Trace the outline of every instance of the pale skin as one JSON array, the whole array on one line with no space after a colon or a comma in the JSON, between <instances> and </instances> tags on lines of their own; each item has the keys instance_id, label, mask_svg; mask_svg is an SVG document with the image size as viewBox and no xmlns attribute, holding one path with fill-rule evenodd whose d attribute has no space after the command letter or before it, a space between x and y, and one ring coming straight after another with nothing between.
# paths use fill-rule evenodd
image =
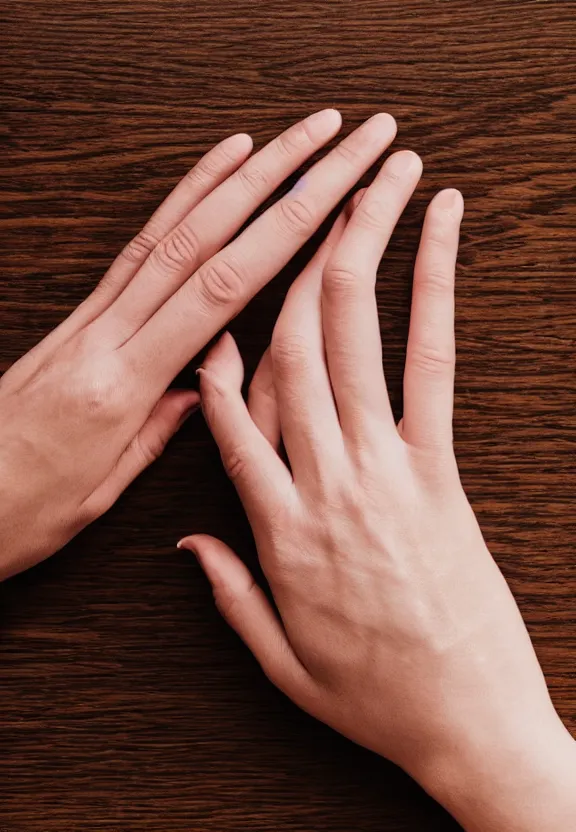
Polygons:
<instances>
[{"instance_id":1,"label":"pale skin","mask_svg":"<svg viewBox=\"0 0 576 832\"><path fill-rule=\"evenodd\" d=\"M284 196L232 241L228 242L274 190L339 131L342 119L336 110L324 110L293 126L253 156L251 137L242 134L226 139L197 164L116 260L92 295L63 323L5 373L0 382L0 580L30 566L59 549L83 527L106 511L134 478L159 454L187 415L200 401L197 391L166 389L197 352L283 267L391 143L397 130L393 117L379 113L347 137L306 174L306 186Z\"/></svg>"},{"instance_id":2,"label":"pale skin","mask_svg":"<svg viewBox=\"0 0 576 832\"><path fill-rule=\"evenodd\" d=\"M184 539L180 545L195 551L213 586L218 607L256 655L268 677L304 709L346 735L403 766L470 831L563 832L576 824L576 746L556 715L520 613L485 544L459 481L452 445L454 273L462 199L455 190L440 193L429 207L416 266L402 423L394 425L385 385L374 286L377 268L390 235L422 172L419 158L403 151L388 158L372 186L338 219L324 246L292 287L245 404L241 395L243 364L231 336L223 335L200 372L203 409L252 524L261 562L277 603L278 617L240 560L222 542L202 535ZM58 550L83 527L106 511L129 484L158 454L201 398L195 390L167 390L173 378L289 259L387 148L395 136L395 121L385 113L375 116L319 161L293 189L229 243L257 207L295 170L340 130L340 114L328 109L295 126L253 156L250 137L235 135L213 149L185 178L113 264L95 291L66 321L12 367L0 380L0 580L21 571Z\"/></svg>"},{"instance_id":3,"label":"pale skin","mask_svg":"<svg viewBox=\"0 0 576 832\"><path fill-rule=\"evenodd\" d=\"M337 222L322 249L290 289L270 344L252 381L247 405L242 398L243 364L232 337L226 333L212 350L200 370L203 410L251 523L261 564L277 605L278 615L237 556L224 543L201 534L183 539L179 545L194 551L211 582L218 608L254 653L268 677L301 707L348 737L401 765L470 832L565 832L576 827L576 744L555 713L540 667L514 598L489 552L460 482L451 439L455 358L454 327L454 274L463 201L458 191L443 191L432 201L426 216L416 265L404 385L404 415L396 426L386 390L374 287L378 266L394 227L422 172L418 156L407 151L391 156L367 192Z\"/></svg>"}]
</instances>

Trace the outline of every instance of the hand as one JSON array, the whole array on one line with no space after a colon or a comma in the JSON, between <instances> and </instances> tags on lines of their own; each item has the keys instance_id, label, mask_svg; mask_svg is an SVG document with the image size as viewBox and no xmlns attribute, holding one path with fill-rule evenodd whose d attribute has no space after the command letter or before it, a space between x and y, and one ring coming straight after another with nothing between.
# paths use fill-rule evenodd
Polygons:
<instances>
[{"instance_id":1,"label":"hand","mask_svg":"<svg viewBox=\"0 0 576 832\"><path fill-rule=\"evenodd\" d=\"M454 272L463 202L458 191L444 191L433 200L427 213L416 266L404 386L404 419L395 426L383 374L378 314L374 293L376 272L391 233L420 176L422 167L416 155L404 151L390 158L349 219L341 217L323 248L290 290L267 351L255 375L246 408L241 396L242 363L232 338L226 334L207 357L200 377L204 412L252 524L261 564L274 596L280 620L240 560L221 542L205 536L188 537L179 544L194 551L211 581L219 609L256 655L268 677L300 706L355 741L391 759L412 775L469 830L563 830L576 828L576 747L553 709L539 664L516 604L483 539L459 479L451 441L454 368ZM277 452L282 438L290 467Z\"/></svg>"},{"instance_id":2,"label":"hand","mask_svg":"<svg viewBox=\"0 0 576 832\"><path fill-rule=\"evenodd\" d=\"M9 576L57 550L88 523L103 513L142 469L156 457L198 399L195 391L166 391L172 380L217 331L247 303L288 261L394 139L395 121L385 113L374 117L349 136L305 175L296 188L255 220L241 235L225 246L276 187L339 131L341 120L336 110L325 110L290 128L250 159L251 141L247 135L235 135L216 147L185 177L140 233L120 255L95 291L68 319L6 373L0 383L0 579Z\"/></svg>"}]
</instances>

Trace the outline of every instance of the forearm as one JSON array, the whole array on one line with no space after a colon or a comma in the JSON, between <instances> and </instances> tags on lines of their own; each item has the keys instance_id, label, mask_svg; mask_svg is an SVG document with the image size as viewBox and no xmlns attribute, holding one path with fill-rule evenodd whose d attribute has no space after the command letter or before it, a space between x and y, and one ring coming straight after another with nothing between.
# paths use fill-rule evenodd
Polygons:
<instances>
[{"instance_id":1,"label":"forearm","mask_svg":"<svg viewBox=\"0 0 576 832\"><path fill-rule=\"evenodd\" d=\"M576 827L576 742L556 717L545 724L529 727L525 735L516 745L496 735L491 742L474 743L463 753L456 753L452 759L449 755L432 766L421 782L424 786L462 825L469 832L568 832Z\"/></svg>"}]
</instances>

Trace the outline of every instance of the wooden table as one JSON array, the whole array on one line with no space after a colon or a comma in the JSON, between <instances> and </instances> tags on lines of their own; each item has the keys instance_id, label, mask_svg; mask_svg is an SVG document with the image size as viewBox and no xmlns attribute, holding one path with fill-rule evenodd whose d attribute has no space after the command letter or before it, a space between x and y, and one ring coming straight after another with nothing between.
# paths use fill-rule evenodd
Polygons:
<instances>
[{"instance_id":1,"label":"wooden table","mask_svg":"<svg viewBox=\"0 0 576 832\"><path fill-rule=\"evenodd\" d=\"M414 147L424 158L425 176L383 263L378 289L388 379L398 409L413 260L425 204L439 187L459 186L467 199L458 281L456 440L462 476L488 540L521 605L562 717L576 730L576 585L574 473L576 394L575 154L576 4L570 0L295 0L59 0L1 0L2 156L0 358L3 370L71 311L101 276L110 260L201 152L232 131L249 131L260 145L303 114L328 105L341 108L347 131L378 109L389 109L400 123L397 147ZM1 832L78 832L126 830L164 832L313 832L400 832L456 829L456 825L401 772L299 712L267 683L253 659L220 619L198 565L174 545L184 532L219 532L252 563L255 557L245 520L202 419L196 416L157 463L108 514L52 560L0 587L0 828ZM232 326L251 367L255 367L295 267L276 280Z\"/></svg>"}]
</instances>

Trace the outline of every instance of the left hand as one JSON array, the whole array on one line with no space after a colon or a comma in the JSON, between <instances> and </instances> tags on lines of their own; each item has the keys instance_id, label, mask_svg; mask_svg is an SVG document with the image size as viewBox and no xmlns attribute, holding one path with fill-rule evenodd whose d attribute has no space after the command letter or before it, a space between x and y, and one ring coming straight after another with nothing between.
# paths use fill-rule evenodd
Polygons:
<instances>
[{"instance_id":1,"label":"left hand","mask_svg":"<svg viewBox=\"0 0 576 832\"><path fill-rule=\"evenodd\" d=\"M267 351L252 383L247 409L241 397L242 363L231 336L225 336L206 359L200 379L204 412L250 519L262 566L276 601L280 620L240 560L222 543L206 536L192 536L179 544L195 551L213 586L218 607L256 655L268 677L303 708L346 735L404 767L470 831L559 832L576 828L576 747L554 711L539 664L514 599L489 552L460 482L452 445L452 415L455 356L454 333L454 273L463 200L457 191L442 191L429 206L416 265L404 387L404 417L398 427L394 422L385 384L374 286L378 264L396 223L420 176L419 157L405 152L392 155L348 221L341 217L322 250L291 288ZM290 467L277 452L282 437Z\"/></svg>"},{"instance_id":2,"label":"left hand","mask_svg":"<svg viewBox=\"0 0 576 832\"><path fill-rule=\"evenodd\" d=\"M395 122L389 115L378 114L349 135L306 173L297 187L277 201L230 242L257 209L289 176L338 132L342 120L336 110L324 110L291 127L252 156L250 137L241 134L227 139L207 154L176 188L136 238L121 253L90 297L63 323L5 373L0 382L0 580L55 552L83 527L106 511L123 490L162 450L198 397L196 391L166 389L197 352L281 269L387 147L395 135Z\"/></svg>"}]
</instances>

